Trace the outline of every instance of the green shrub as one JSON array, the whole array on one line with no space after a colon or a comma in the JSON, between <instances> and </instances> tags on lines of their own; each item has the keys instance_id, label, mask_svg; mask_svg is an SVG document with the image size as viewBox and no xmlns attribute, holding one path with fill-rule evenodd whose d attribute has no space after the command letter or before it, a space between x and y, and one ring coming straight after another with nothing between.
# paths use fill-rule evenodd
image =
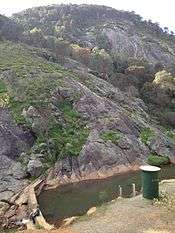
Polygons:
<instances>
[{"instance_id":1,"label":"green shrub","mask_svg":"<svg viewBox=\"0 0 175 233\"><path fill-rule=\"evenodd\" d=\"M170 163L170 160L168 156L161 156L152 154L152 155L149 156L147 160L148 164L155 166L161 166L166 165Z\"/></svg>"},{"instance_id":2,"label":"green shrub","mask_svg":"<svg viewBox=\"0 0 175 233\"><path fill-rule=\"evenodd\" d=\"M53 100L54 93L58 92L59 87L65 85L64 80L65 77L78 78L73 72L66 70L61 66L56 63L48 62L47 59L43 59L39 54L43 54L41 50L9 42L0 42L0 73L8 68L8 69L14 71L3 77L4 77L5 83L0 79L0 106L8 106L16 123L24 125L30 128L34 122L34 127L35 135L37 139L33 148L34 152L41 153L45 153L46 163L50 165L59 159L68 156L78 156L83 146L86 142L89 132L86 128L86 122L82 121L79 113L74 110L72 102L80 98L79 92L75 92L73 100L68 98L64 99ZM37 110L37 116L25 116L25 111L31 106Z\"/></svg>"},{"instance_id":3,"label":"green shrub","mask_svg":"<svg viewBox=\"0 0 175 233\"><path fill-rule=\"evenodd\" d=\"M140 135L140 137L141 141L145 144L149 144L148 143L152 138L154 135L153 129L152 131L150 128L146 128L144 129L143 129Z\"/></svg>"},{"instance_id":4,"label":"green shrub","mask_svg":"<svg viewBox=\"0 0 175 233\"><path fill-rule=\"evenodd\" d=\"M10 107L13 118L17 124L26 124L26 120L25 119L23 115L22 117L22 114L23 108L27 106L24 102L16 101L15 98L11 97L10 96L9 103L9 107Z\"/></svg>"},{"instance_id":5,"label":"green shrub","mask_svg":"<svg viewBox=\"0 0 175 233\"><path fill-rule=\"evenodd\" d=\"M111 130L106 132L105 132L101 134L101 138L105 141L111 140L110 141L115 144L116 144L121 137L121 136L118 132Z\"/></svg>"},{"instance_id":6,"label":"green shrub","mask_svg":"<svg viewBox=\"0 0 175 233\"><path fill-rule=\"evenodd\" d=\"M0 93L6 93L7 91L5 83L1 80L0 81Z\"/></svg>"},{"instance_id":7,"label":"green shrub","mask_svg":"<svg viewBox=\"0 0 175 233\"><path fill-rule=\"evenodd\" d=\"M4 107L8 106L9 102L9 96L7 92L6 84L0 79L0 107Z\"/></svg>"},{"instance_id":8,"label":"green shrub","mask_svg":"<svg viewBox=\"0 0 175 233\"><path fill-rule=\"evenodd\" d=\"M47 136L42 133L38 135L35 147L37 149L37 153L46 153L47 155L47 163L54 164L57 160L65 157L66 156L78 156L83 146L86 142L89 133L88 129L85 128L85 123L81 121L81 118L79 114L74 110L72 104L68 101L64 100L60 102L59 102L57 106L62 113L62 117L63 117L59 123L59 121L54 119L55 118L50 118L47 129ZM42 149L44 148L39 145L46 145L47 148Z\"/></svg>"}]
</instances>

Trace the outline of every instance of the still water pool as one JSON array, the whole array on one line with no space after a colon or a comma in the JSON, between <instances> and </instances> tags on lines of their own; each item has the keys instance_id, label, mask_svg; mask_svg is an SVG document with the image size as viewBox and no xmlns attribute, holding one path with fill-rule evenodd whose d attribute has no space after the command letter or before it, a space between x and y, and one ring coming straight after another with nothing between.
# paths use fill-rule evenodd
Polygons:
<instances>
[{"instance_id":1,"label":"still water pool","mask_svg":"<svg viewBox=\"0 0 175 233\"><path fill-rule=\"evenodd\" d=\"M39 205L42 212L47 221L51 222L55 222L63 220L65 218L73 216L82 215L86 213L88 209L94 206L98 206L113 199L117 197L119 193L119 185L121 185L123 190L123 196L128 197L131 195L132 183L136 183L136 190L139 192L141 189L141 178L140 171L132 172L111 177L104 180L96 180L85 182L72 184L56 188L58 189L43 191L38 198ZM162 169L160 175L160 180L164 179L168 179L175 178L175 166L169 166Z\"/></svg>"}]
</instances>

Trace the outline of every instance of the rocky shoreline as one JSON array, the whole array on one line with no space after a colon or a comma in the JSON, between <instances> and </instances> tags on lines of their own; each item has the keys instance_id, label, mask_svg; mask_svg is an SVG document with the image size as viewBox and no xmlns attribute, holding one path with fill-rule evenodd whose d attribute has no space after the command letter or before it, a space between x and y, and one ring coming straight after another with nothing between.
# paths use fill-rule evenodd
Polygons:
<instances>
[{"instance_id":1,"label":"rocky shoreline","mask_svg":"<svg viewBox=\"0 0 175 233\"><path fill-rule=\"evenodd\" d=\"M128 163L128 166L124 165L116 166L105 172L105 171L98 172L94 172L87 174L81 174L81 176L78 176L75 174L68 178L67 176L63 176L54 178L51 178L55 176L54 173L54 169L51 169L45 181L45 185L43 187L44 190L54 189L60 186L76 183L86 182L94 180L101 180L109 178L113 176L122 175L126 173L129 173L134 171L138 171L140 166L139 164L137 165L129 165Z\"/></svg>"},{"instance_id":2,"label":"rocky shoreline","mask_svg":"<svg viewBox=\"0 0 175 233\"><path fill-rule=\"evenodd\" d=\"M37 196L39 196L43 190L54 189L58 187L73 183L86 182L91 180L104 179L117 175L127 173L133 171L139 170L139 165L136 166L118 166L111 170L105 174L96 173L92 173L88 175L80 177L72 177L69 179L63 176L61 180L57 177L56 179L50 179L51 173L54 171L50 170L48 177L39 178L34 182L28 185L21 191L11 196L8 200L9 201L3 200L0 202L1 206L0 211L0 228L18 228L22 229L26 226L18 223L23 219L28 219L31 211L36 208L38 204L37 200ZM45 228L50 227L43 219L42 222L44 221Z\"/></svg>"}]
</instances>

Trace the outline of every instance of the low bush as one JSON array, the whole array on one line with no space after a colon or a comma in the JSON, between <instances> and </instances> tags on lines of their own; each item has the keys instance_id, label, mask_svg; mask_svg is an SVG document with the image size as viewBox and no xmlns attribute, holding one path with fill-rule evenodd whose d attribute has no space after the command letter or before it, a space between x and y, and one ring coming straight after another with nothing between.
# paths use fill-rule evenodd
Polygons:
<instances>
[{"instance_id":1,"label":"low bush","mask_svg":"<svg viewBox=\"0 0 175 233\"><path fill-rule=\"evenodd\" d=\"M61 122L57 119L53 118L48 118L47 130L47 134L40 133L37 138L36 142L35 149L37 153L47 153L47 163L54 164L57 160L68 156L70 157L74 156L78 156L83 146L86 142L87 138L89 134L89 130L85 127L85 123L81 119L79 113L74 110L72 105L69 101L63 100L61 103L61 100L57 106L60 111L61 111L62 115Z\"/></svg>"},{"instance_id":2,"label":"low bush","mask_svg":"<svg viewBox=\"0 0 175 233\"><path fill-rule=\"evenodd\" d=\"M111 130L110 131L104 132L101 134L101 138L105 141L111 140L110 141L115 144L116 144L120 138L121 136L118 132Z\"/></svg>"},{"instance_id":3,"label":"low bush","mask_svg":"<svg viewBox=\"0 0 175 233\"><path fill-rule=\"evenodd\" d=\"M146 128L144 129L143 129L140 135L140 137L141 141L145 144L149 144L148 143L152 138L154 135L153 129L152 131L150 128Z\"/></svg>"},{"instance_id":4,"label":"low bush","mask_svg":"<svg viewBox=\"0 0 175 233\"><path fill-rule=\"evenodd\" d=\"M152 155L149 156L147 160L148 164L155 166L161 166L166 165L170 163L170 158L167 156L161 156L152 154Z\"/></svg>"}]
</instances>

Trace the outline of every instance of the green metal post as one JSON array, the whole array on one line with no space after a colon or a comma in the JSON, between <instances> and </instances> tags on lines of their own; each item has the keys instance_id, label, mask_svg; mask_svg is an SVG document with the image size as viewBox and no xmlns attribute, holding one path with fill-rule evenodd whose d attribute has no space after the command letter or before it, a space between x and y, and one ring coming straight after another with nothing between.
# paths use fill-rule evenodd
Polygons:
<instances>
[{"instance_id":1,"label":"green metal post","mask_svg":"<svg viewBox=\"0 0 175 233\"><path fill-rule=\"evenodd\" d=\"M147 166L141 166L140 168L142 171L142 183L143 193L143 197L147 199L151 199L158 198L159 196L159 171L162 170L158 167L146 165Z\"/></svg>"}]
</instances>

